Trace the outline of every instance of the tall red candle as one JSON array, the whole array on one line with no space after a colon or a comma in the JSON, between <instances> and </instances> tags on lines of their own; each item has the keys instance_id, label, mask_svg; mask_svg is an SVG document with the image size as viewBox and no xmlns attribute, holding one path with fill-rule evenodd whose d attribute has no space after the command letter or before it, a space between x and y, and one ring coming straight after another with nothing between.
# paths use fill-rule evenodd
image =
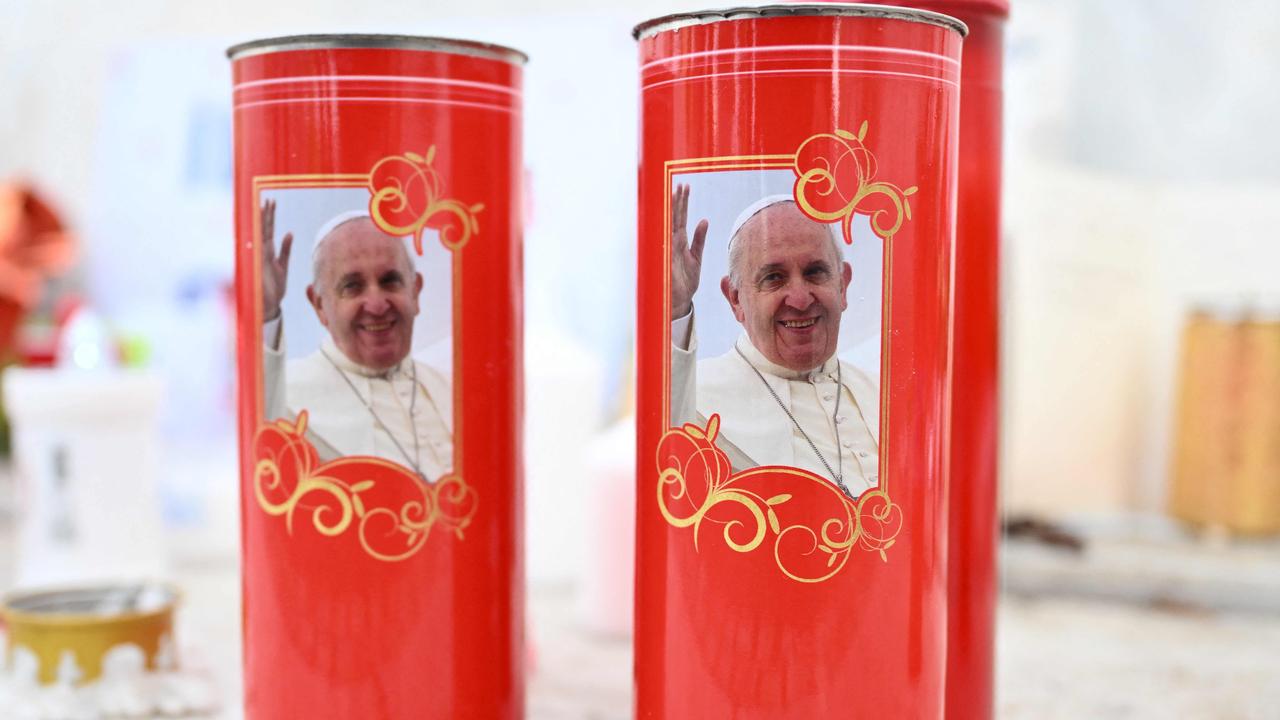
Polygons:
<instances>
[{"instance_id":1,"label":"tall red candle","mask_svg":"<svg viewBox=\"0 0 1280 720\"><path fill-rule=\"evenodd\" d=\"M249 718L516 718L523 714L520 414L521 402L520 127L522 54L505 48L474 42L392 36L305 36L253 42L233 48L236 233L246 711Z\"/></svg>"},{"instance_id":2,"label":"tall red candle","mask_svg":"<svg viewBox=\"0 0 1280 720\"><path fill-rule=\"evenodd\" d=\"M946 623L946 457L949 410L951 293L962 23L932 12L854 5L791 5L668 16L639 26L642 120L639 199L637 583L635 636L636 716L642 718L939 717L943 712Z\"/></svg>"},{"instance_id":3,"label":"tall red candle","mask_svg":"<svg viewBox=\"0 0 1280 720\"><path fill-rule=\"evenodd\" d=\"M1000 221L1002 146L1002 74L1004 24L1009 12L1009 0L905 0L897 3L945 13L961 19L971 29L964 46L961 78L959 202L957 220L952 414L948 629L947 717L959 720L994 716L994 649L998 530L998 420Z\"/></svg>"}]
</instances>

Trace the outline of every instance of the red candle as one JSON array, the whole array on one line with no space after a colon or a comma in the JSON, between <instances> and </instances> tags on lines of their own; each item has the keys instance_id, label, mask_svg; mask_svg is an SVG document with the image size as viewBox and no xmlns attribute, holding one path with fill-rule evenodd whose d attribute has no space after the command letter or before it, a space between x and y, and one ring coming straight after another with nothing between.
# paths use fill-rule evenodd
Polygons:
<instances>
[{"instance_id":1,"label":"red candle","mask_svg":"<svg viewBox=\"0 0 1280 720\"><path fill-rule=\"evenodd\" d=\"M951 14L966 23L970 30L963 52L960 121L960 176L956 247L953 388L951 418L947 718L989 718L994 715L993 680L998 529L997 480L999 318L999 233L1001 185L1003 31L1009 8L1008 0L893 0L889 2Z\"/></svg>"},{"instance_id":2,"label":"red candle","mask_svg":"<svg viewBox=\"0 0 1280 720\"><path fill-rule=\"evenodd\" d=\"M522 54L483 43L393 36L305 36L252 42L229 50L233 62L239 384L246 710L248 718L375 717L402 718L519 717L523 714L520 412L521 402L520 131Z\"/></svg>"},{"instance_id":3,"label":"red candle","mask_svg":"<svg viewBox=\"0 0 1280 720\"><path fill-rule=\"evenodd\" d=\"M671 16L640 25L642 140L639 205L636 713L639 718L937 717L943 713L946 621L946 462L950 377L950 327L962 23L934 13L870 6L783 6Z\"/></svg>"}]
</instances>

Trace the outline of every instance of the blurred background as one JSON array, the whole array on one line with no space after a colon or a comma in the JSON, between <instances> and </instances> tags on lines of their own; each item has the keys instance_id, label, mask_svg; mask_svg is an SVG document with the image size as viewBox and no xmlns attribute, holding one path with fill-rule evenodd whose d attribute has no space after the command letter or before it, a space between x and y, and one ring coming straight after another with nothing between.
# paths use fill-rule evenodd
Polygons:
<instances>
[{"instance_id":1,"label":"blurred background","mask_svg":"<svg viewBox=\"0 0 1280 720\"><path fill-rule=\"evenodd\" d=\"M0 589L98 574L148 572L175 580L186 592L178 623L182 658L215 688L217 717L239 717L237 469L234 437L230 68L223 51L236 41L307 32L390 32L484 39L527 51L524 108L530 209L526 237L528 568L533 665L529 714L536 719L628 717L632 491L629 360L633 320L637 69L630 27L644 19L695 7L663 1L475 0L466 4L386 0L375 8L344 2L115 3L7 1L0 9L0 233L0 342L5 356L5 410L19 451L0 466ZM1270 0L1015 0L1006 33L1001 482L1005 527L997 647L998 717L1277 718L1280 693L1280 138L1274 129L1280 114L1280 7ZM49 449L105 416L123 426L119 448L139 447L145 472L119 475L118 509L134 528L97 561L22 542L24 527L55 527L74 537L71 480L64 468L22 466L22 444ZM109 354L140 372L116 397L41 386L21 368L61 362L95 368ZM552 427L596 440L576 458L538 432ZM595 161L589 170L557 162L586 148ZM586 528L559 519L594 517Z\"/></svg>"}]
</instances>

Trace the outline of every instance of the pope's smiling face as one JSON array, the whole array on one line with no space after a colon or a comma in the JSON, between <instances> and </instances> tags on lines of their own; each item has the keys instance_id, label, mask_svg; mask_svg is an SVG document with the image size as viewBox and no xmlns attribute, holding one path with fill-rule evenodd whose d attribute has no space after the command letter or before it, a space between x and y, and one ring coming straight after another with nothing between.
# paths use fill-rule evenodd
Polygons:
<instances>
[{"instance_id":1,"label":"pope's smiling face","mask_svg":"<svg viewBox=\"0 0 1280 720\"><path fill-rule=\"evenodd\" d=\"M384 370L395 366L408 355L412 344L413 321L419 311L419 296L423 283L422 276L415 271L402 240L384 234L366 217L340 224L320 244L315 261L315 281L306 291L320 321L327 329L338 348L353 362L374 370Z\"/></svg>"},{"instance_id":2,"label":"pope's smiling face","mask_svg":"<svg viewBox=\"0 0 1280 720\"><path fill-rule=\"evenodd\" d=\"M836 352L841 314L847 306L846 290L851 278L851 267L843 261L826 227L804 216L794 202L783 202L767 207L742 225L734 244L741 243L737 286L727 276L722 280L721 289L755 348L773 363L801 373L821 365Z\"/></svg>"}]
</instances>

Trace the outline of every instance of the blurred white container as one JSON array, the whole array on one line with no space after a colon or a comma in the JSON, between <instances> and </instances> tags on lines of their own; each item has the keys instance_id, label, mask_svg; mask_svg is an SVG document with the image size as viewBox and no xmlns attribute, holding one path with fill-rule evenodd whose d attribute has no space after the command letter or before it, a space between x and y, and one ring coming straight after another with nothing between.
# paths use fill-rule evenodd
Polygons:
<instances>
[{"instance_id":1,"label":"blurred white container","mask_svg":"<svg viewBox=\"0 0 1280 720\"><path fill-rule=\"evenodd\" d=\"M11 367L3 373L3 400L10 421L16 477L19 533L16 583L20 587L159 577L166 568L157 489L158 445L156 423L163 383L150 373L116 370L93 372L70 369L36 369Z\"/></svg>"},{"instance_id":2,"label":"blurred white container","mask_svg":"<svg viewBox=\"0 0 1280 720\"><path fill-rule=\"evenodd\" d=\"M579 608L581 620L588 629L604 635L630 637L633 624L636 494L635 417L626 416L594 439L588 449L586 507L583 544L589 549L581 576Z\"/></svg>"},{"instance_id":3,"label":"blurred white container","mask_svg":"<svg viewBox=\"0 0 1280 720\"><path fill-rule=\"evenodd\" d=\"M587 443L599 429L603 367L598 354L555 327L549 325L528 327L525 346L526 410L525 416L526 528L527 577L531 583L562 583L574 581L584 553L579 528L586 506L583 494L588 482L585 470Z\"/></svg>"}]
</instances>

